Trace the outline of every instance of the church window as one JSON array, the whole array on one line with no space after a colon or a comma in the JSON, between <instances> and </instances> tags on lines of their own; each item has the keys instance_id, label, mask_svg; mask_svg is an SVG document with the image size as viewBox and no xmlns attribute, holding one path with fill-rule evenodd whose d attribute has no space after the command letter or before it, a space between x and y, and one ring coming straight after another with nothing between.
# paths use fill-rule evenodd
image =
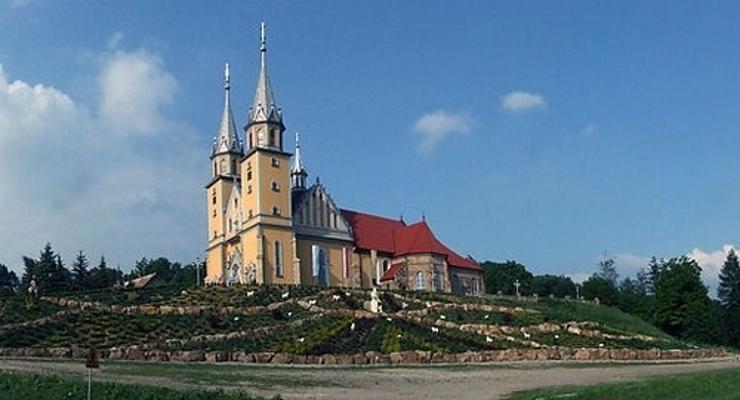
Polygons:
<instances>
[{"instance_id":1,"label":"church window","mask_svg":"<svg viewBox=\"0 0 740 400\"><path fill-rule=\"evenodd\" d=\"M226 164L226 160L224 160L222 159L220 163L220 168L219 166L220 172L221 174L225 174L227 171Z\"/></svg>"},{"instance_id":2,"label":"church window","mask_svg":"<svg viewBox=\"0 0 740 400\"><path fill-rule=\"evenodd\" d=\"M271 129L269 135L269 146L272 147L276 147L276 134L274 129Z\"/></svg>"},{"instance_id":3,"label":"church window","mask_svg":"<svg viewBox=\"0 0 740 400\"><path fill-rule=\"evenodd\" d=\"M279 164L279 159L276 157L272 157L271 159L271 163L273 167L279 167L280 163Z\"/></svg>"},{"instance_id":4,"label":"church window","mask_svg":"<svg viewBox=\"0 0 740 400\"><path fill-rule=\"evenodd\" d=\"M419 290L425 290L424 273L420 271L421 272L417 272L416 277L416 289Z\"/></svg>"},{"instance_id":5,"label":"church window","mask_svg":"<svg viewBox=\"0 0 740 400\"><path fill-rule=\"evenodd\" d=\"M250 218L254 217L253 216L253 211L251 208L248 212L249 219Z\"/></svg>"},{"instance_id":6,"label":"church window","mask_svg":"<svg viewBox=\"0 0 740 400\"><path fill-rule=\"evenodd\" d=\"M252 172L253 171L249 170L247 172L247 179L248 181L252 179Z\"/></svg>"},{"instance_id":7,"label":"church window","mask_svg":"<svg viewBox=\"0 0 740 400\"><path fill-rule=\"evenodd\" d=\"M278 182L274 180L271 183L271 187L273 191L278 192L280 191L280 186Z\"/></svg>"},{"instance_id":8,"label":"church window","mask_svg":"<svg viewBox=\"0 0 740 400\"><path fill-rule=\"evenodd\" d=\"M253 142L252 135L251 132L248 136L248 147L250 150L253 146Z\"/></svg>"},{"instance_id":9,"label":"church window","mask_svg":"<svg viewBox=\"0 0 740 400\"><path fill-rule=\"evenodd\" d=\"M238 207L238 199L234 199L234 206L237 207Z\"/></svg>"},{"instance_id":10,"label":"church window","mask_svg":"<svg viewBox=\"0 0 740 400\"><path fill-rule=\"evenodd\" d=\"M250 194L252 193L252 185L248 185L247 188L247 193Z\"/></svg>"},{"instance_id":11,"label":"church window","mask_svg":"<svg viewBox=\"0 0 740 400\"><path fill-rule=\"evenodd\" d=\"M216 217L217 213L216 208L214 208L212 214L213 217Z\"/></svg>"},{"instance_id":12,"label":"church window","mask_svg":"<svg viewBox=\"0 0 740 400\"><path fill-rule=\"evenodd\" d=\"M383 259L382 262L383 272L387 272L390 267L390 261L387 259Z\"/></svg>"},{"instance_id":13,"label":"church window","mask_svg":"<svg viewBox=\"0 0 740 400\"><path fill-rule=\"evenodd\" d=\"M284 275L283 266L283 261L282 263L283 255L282 246L280 241L275 241L274 245L275 259L275 270L276 276L281 277Z\"/></svg>"},{"instance_id":14,"label":"church window","mask_svg":"<svg viewBox=\"0 0 740 400\"><path fill-rule=\"evenodd\" d=\"M435 291L441 291L442 289L442 277L441 273L437 270L436 269L432 271L432 273L433 283Z\"/></svg>"},{"instance_id":15,"label":"church window","mask_svg":"<svg viewBox=\"0 0 740 400\"><path fill-rule=\"evenodd\" d=\"M233 224L232 219L229 219L228 222L229 226L229 230L230 232L233 231Z\"/></svg>"},{"instance_id":16,"label":"church window","mask_svg":"<svg viewBox=\"0 0 740 400\"><path fill-rule=\"evenodd\" d=\"M349 252L347 247L343 247L342 250L342 264L343 278L346 278L345 279L349 277L349 267L350 263L349 256Z\"/></svg>"},{"instance_id":17,"label":"church window","mask_svg":"<svg viewBox=\"0 0 740 400\"><path fill-rule=\"evenodd\" d=\"M212 204L214 204L215 205L217 201L216 193L215 188L212 192Z\"/></svg>"},{"instance_id":18,"label":"church window","mask_svg":"<svg viewBox=\"0 0 740 400\"><path fill-rule=\"evenodd\" d=\"M273 211L272 209L273 215L280 215L280 208L277 206L273 206Z\"/></svg>"},{"instance_id":19,"label":"church window","mask_svg":"<svg viewBox=\"0 0 740 400\"><path fill-rule=\"evenodd\" d=\"M214 175L218 175L217 164L218 163L214 161L213 168Z\"/></svg>"}]
</instances>

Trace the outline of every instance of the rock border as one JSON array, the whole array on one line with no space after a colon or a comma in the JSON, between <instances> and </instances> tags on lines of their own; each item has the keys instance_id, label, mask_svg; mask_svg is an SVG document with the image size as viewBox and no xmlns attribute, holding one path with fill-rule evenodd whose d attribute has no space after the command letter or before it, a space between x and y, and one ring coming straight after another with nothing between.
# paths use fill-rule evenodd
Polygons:
<instances>
[{"instance_id":1,"label":"rock border","mask_svg":"<svg viewBox=\"0 0 740 400\"><path fill-rule=\"evenodd\" d=\"M348 355L327 354L323 355L299 355L283 353L261 352L255 353L220 351L176 351L146 350L132 346L98 350L101 359L137 361L176 362L198 362L215 363L228 362L250 364L311 365L383 365L457 363L500 363L523 361L647 361L721 358L731 356L725 348L715 348L684 350L666 350L654 349L648 350L556 347L541 349L512 349L475 352L470 351L456 354L425 351L408 351L385 354L370 352ZM0 357L33 357L85 359L88 350L75 347L66 348L0 348Z\"/></svg>"}]
</instances>

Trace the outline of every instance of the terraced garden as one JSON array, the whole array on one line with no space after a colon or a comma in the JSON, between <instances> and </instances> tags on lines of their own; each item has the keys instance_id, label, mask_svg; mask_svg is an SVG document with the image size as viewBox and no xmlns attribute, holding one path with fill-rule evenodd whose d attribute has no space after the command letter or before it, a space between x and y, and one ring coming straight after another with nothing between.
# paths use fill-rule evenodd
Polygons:
<instances>
[{"instance_id":1,"label":"terraced garden","mask_svg":"<svg viewBox=\"0 0 740 400\"><path fill-rule=\"evenodd\" d=\"M51 355L47 352L22 349L84 349L94 346L110 356L130 357L140 351L155 352L159 360L176 359L167 352L189 353L220 353L212 357L217 361L237 361L235 354L269 353L309 357L327 355L362 355L367 362L377 356L417 351L427 355L425 359L456 360L443 355L512 350L520 357L530 357L520 351L553 350L542 357L577 357L572 349L596 349L598 358L607 350L690 350L698 347L674 339L642 320L605 306L548 299L522 301L494 297L478 298L419 292L379 292L384 313L376 314L365 311L363 305L371 296L364 290L301 286L240 286L236 287L125 289L71 293L29 301L21 297L0 299L0 355ZM199 361L209 358L199 355L192 360ZM60 351L67 356L81 352ZM258 356L244 357L249 360L261 360ZM129 352L121 356L120 349ZM289 362L298 358L284 358Z\"/></svg>"}]
</instances>

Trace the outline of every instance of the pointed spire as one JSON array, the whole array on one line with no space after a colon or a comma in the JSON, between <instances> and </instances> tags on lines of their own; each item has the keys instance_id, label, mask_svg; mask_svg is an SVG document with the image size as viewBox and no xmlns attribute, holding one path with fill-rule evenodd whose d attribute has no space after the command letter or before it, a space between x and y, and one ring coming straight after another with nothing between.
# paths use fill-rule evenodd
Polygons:
<instances>
[{"instance_id":1,"label":"pointed spire","mask_svg":"<svg viewBox=\"0 0 740 400\"><path fill-rule=\"evenodd\" d=\"M295 135L296 146L294 162L291 172L292 190L301 190L305 189L306 185L306 179L308 175L304 167L301 155L300 148L300 136L298 131Z\"/></svg>"},{"instance_id":2,"label":"pointed spire","mask_svg":"<svg viewBox=\"0 0 740 400\"><path fill-rule=\"evenodd\" d=\"M267 69L266 56L267 51L266 42L266 24L262 21L260 32L260 69L253 104L250 110L248 124L263 122L270 122L277 123L282 125L282 117L280 109L278 107L273 94Z\"/></svg>"},{"instance_id":3,"label":"pointed spire","mask_svg":"<svg viewBox=\"0 0 740 400\"><path fill-rule=\"evenodd\" d=\"M302 160L300 149L300 135L298 131L296 131L295 136L295 141L296 145L295 146L295 152L294 165L292 170L293 172L297 172L304 171L304 166Z\"/></svg>"},{"instance_id":4,"label":"pointed spire","mask_svg":"<svg viewBox=\"0 0 740 400\"><path fill-rule=\"evenodd\" d=\"M241 154L243 152L241 144L239 140L230 104L230 68L227 62L224 71L224 82L225 100L223 113L218 132L214 141L213 156L224 153L232 152Z\"/></svg>"}]
</instances>

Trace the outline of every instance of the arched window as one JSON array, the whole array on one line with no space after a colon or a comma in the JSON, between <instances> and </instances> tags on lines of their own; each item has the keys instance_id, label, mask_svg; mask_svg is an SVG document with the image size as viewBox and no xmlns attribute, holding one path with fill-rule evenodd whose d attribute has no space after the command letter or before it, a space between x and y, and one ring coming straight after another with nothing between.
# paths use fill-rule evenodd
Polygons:
<instances>
[{"instance_id":1,"label":"arched window","mask_svg":"<svg viewBox=\"0 0 740 400\"><path fill-rule=\"evenodd\" d=\"M273 129L271 129L269 135L269 146L272 147L276 147L276 137L275 130Z\"/></svg>"},{"instance_id":2,"label":"arched window","mask_svg":"<svg viewBox=\"0 0 740 400\"><path fill-rule=\"evenodd\" d=\"M419 290L424 290L425 288L424 276L423 272L417 272L416 277L416 289Z\"/></svg>"},{"instance_id":3,"label":"arched window","mask_svg":"<svg viewBox=\"0 0 740 400\"><path fill-rule=\"evenodd\" d=\"M433 275L433 283L435 291L442 291L442 274L436 269L434 269L432 273Z\"/></svg>"},{"instance_id":4,"label":"arched window","mask_svg":"<svg viewBox=\"0 0 740 400\"><path fill-rule=\"evenodd\" d=\"M275 272L277 277L282 277L284 273L282 260L283 258L282 250L282 246L280 241L275 241L274 245L275 265Z\"/></svg>"},{"instance_id":5,"label":"arched window","mask_svg":"<svg viewBox=\"0 0 740 400\"><path fill-rule=\"evenodd\" d=\"M390 260L387 259L383 259L382 263L383 271L384 272L388 271L388 270L390 267Z\"/></svg>"}]
</instances>

